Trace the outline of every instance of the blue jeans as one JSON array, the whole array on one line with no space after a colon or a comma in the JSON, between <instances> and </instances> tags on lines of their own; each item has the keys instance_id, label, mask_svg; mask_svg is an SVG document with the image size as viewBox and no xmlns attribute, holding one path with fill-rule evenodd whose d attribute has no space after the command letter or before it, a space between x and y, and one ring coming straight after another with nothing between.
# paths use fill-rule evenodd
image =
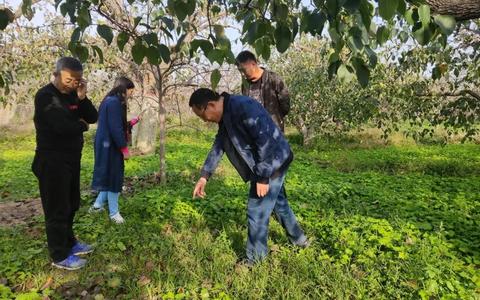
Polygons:
<instances>
[{"instance_id":1,"label":"blue jeans","mask_svg":"<svg viewBox=\"0 0 480 300\"><path fill-rule=\"evenodd\" d=\"M269 186L269 190L266 196L262 198L258 197L256 191L256 182L252 181L250 189L247 209L248 233L246 251L247 258L249 262L254 263L262 260L267 256L268 250L267 246L269 221L272 211L275 212L277 219L286 231L288 237L292 243L300 245L304 243L307 239L287 201L284 185L285 172L282 175L274 179L270 179Z\"/></svg>"},{"instance_id":2,"label":"blue jeans","mask_svg":"<svg viewBox=\"0 0 480 300\"><path fill-rule=\"evenodd\" d=\"M93 206L97 208L102 208L108 200L109 215L110 217L114 215L119 212L118 202L119 196L120 193L117 193L105 191L100 191Z\"/></svg>"}]
</instances>

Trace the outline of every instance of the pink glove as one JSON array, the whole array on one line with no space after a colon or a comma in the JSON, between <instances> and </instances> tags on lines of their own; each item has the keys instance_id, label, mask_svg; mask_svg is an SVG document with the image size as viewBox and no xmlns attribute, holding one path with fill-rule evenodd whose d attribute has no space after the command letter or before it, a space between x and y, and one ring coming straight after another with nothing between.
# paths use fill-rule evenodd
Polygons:
<instances>
[{"instance_id":1,"label":"pink glove","mask_svg":"<svg viewBox=\"0 0 480 300\"><path fill-rule=\"evenodd\" d=\"M129 152L128 147L124 147L119 150L122 152L124 159L128 159L130 157L130 153Z\"/></svg>"},{"instance_id":2,"label":"pink glove","mask_svg":"<svg viewBox=\"0 0 480 300\"><path fill-rule=\"evenodd\" d=\"M136 117L131 120L130 121L130 125L133 126L135 125L139 122L140 118L138 117Z\"/></svg>"}]
</instances>

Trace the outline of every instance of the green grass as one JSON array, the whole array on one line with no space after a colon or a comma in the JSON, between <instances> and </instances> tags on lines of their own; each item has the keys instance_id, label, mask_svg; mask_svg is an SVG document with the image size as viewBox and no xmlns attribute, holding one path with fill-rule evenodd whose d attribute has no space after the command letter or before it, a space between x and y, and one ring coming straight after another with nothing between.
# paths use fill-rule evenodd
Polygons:
<instances>
[{"instance_id":1,"label":"green grass","mask_svg":"<svg viewBox=\"0 0 480 300\"><path fill-rule=\"evenodd\" d=\"M290 245L279 224L272 220L269 245L271 252L267 261L251 270L236 266L236 261L243 257L246 234L245 202L248 188L225 160L207 186L207 199L191 200L192 189L213 138L213 131L202 134L187 130L169 131L167 148L168 184L153 185L147 176L157 169L158 160L155 155L133 158L126 163L126 174L132 184L133 191L121 199L121 210L128 223L118 227L109 222L106 214L90 215L85 211L93 199L88 192L93 162L91 135L87 136L82 167L83 204L76 218L75 231L81 239L96 245L96 250L89 258L88 266L79 272L65 272L52 269L49 265L41 217L28 226L0 229L0 298L31 292L50 296L54 299L90 297L114 299L160 298L165 299L309 299L478 299L480 295L480 146L474 144L438 146L378 146L368 149L340 142L316 143L307 149L294 142L299 138L291 136L296 157L289 171L286 185L290 203L307 234L315 239L311 248L298 249ZM34 148L34 139L30 136L1 140L0 192L3 201L19 200L38 196L35 179L29 168ZM54 280L50 287L40 290L50 276Z\"/></svg>"}]
</instances>

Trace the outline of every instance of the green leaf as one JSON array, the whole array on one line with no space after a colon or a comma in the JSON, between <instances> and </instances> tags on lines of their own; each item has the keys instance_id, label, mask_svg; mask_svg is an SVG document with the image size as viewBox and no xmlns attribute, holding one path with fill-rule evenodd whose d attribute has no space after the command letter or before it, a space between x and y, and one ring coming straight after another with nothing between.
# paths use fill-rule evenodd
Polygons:
<instances>
[{"instance_id":1,"label":"green leaf","mask_svg":"<svg viewBox=\"0 0 480 300\"><path fill-rule=\"evenodd\" d=\"M412 30L414 30L413 35L420 45L426 45L431 40L434 30L432 30L431 26L425 26L419 25L413 27ZM420 24L422 23L417 23Z\"/></svg>"},{"instance_id":2,"label":"green leaf","mask_svg":"<svg viewBox=\"0 0 480 300\"><path fill-rule=\"evenodd\" d=\"M432 79L436 80L440 78L441 78L442 74L438 66L435 66L432 70Z\"/></svg>"},{"instance_id":3,"label":"green leaf","mask_svg":"<svg viewBox=\"0 0 480 300\"><path fill-rule=\"evenodd\" d=\"M434 17L434 21L440 28L445 35L449 35L452 34L455 29L456 25L456 21L454 17L450 16L442 15L437 15Z\"/></svg>"},{"instance_id":4,"label":"green leaf","mask_svg":"<svg viewBox=\"0 0 480 300\"><path fill-rule=\"evenodd\" d=\"M187 0L186 5L186 11L187 15L192 15L195 11L196 4L196 0Z\"/></svg>"},{"instance_id":5,"label":"green leaf","mask_svg":"<svg viewBox=\"0 0 480 300\"><path fill-rule=\"evenodd\" d=\"M370 3L370 2L366 0L362 0L360 4L360 8L359 8L362 19L364 25L366 29L370 28L372 22L371 22L373 15L373 7Z\"/></svg>"},{"instance_id":6,"label":"green leaf","mask_svg":"<svg viewBox=\"0 0 480 300\"><path fill-rule=\"evenodd\" d=\"M290 46L291 40L291 32L289 28L287 26L283 24L279 24L275 30L274 35L276 43L277 50L281 53L285 52L288 48Z\"/></svg>"},{"instance_id":7,"label":"green leaf","mask_svg":"<svg viewBox=\"0 0 480 300\"><path fill-rule=\"evenodd\" d=\"M419 18L425 28L430 22L430 16L431 18L430 11L430 7L427 5L421 5L418 9Z\"/></svg>"},{"instance_id":8,"label":"green leaf","mask_svg":"<svg viewBox=\"0 0 480 300\"><path fill-rule=\"evenodd\" d=\"M142 19L142 17L135 17L134 20L134 28L136 28Z\"/></svg>"},{"instance_id":9,"label":"green leaf","mask_svg":"<svg viewBox=\"0 0 480 300\"><path fill-rule=\"evenodd\" d=\"M330 37L335 44L340 42L341 41L341 37L340 35L334 27L329 27L328 31L330 36Z\"/></svg>"},{"instance_id":10,"label":"green leaf","mask_svg":"<svg viewBox=\"0 0 480 300\"><path fill-rule=\"evenodd\" d=\"M221 78L221 74L219 70L217 69L215 69L211 74L210 78L212 90L216 90L216 89Z\"/></svg>"},{"instance_id":11,"label":"green leaf","mask_svg":"<svg viewBox=\"0 0 480 300\"><path fill-rule=\"evenodd\" d=\"M211 12L215 15L217 15L221 12L221 8L219 6L215 5L214 4L211 8Z\"/></svg>"},{"instance_id":12,"label":"green leaf","mask_svg":"<svg viewBox=\"0 0 480 300\"><path fill-rule=\"evenodd\" d=\"M254 48L255 46L255 52L256 52L258 56L262 56L265 60L268 60L270 56L271 53L270 48L270 43L268 42L268 38L264 37L265 38L258 39L255 43Z\"/></svg>"},{"instance_id":13,"label":"green leaf","mask_svg":"<svg viewBox=\"0 0 480 300\"><path fill-rule=\"evenodd\" d=\"M218 49L213 49L207 54L207 58L209 59L211 63L217 62L220 66L221 65L223 64L224 56L223 51L222 51Z\"/></svg>"},{"instance_id":14,"label":"green leaf","mask_svg":"<svg viewBox=\"0 0 480 300\"><path fill-rule=\"evenodd\" d=\"M75 54L74 54L82 63L87 61L88 57L89 57L89 52L87 47L81 45L77 45L75 49Z\"/></svg>"},{"instance_id":15,"label":"green leaf","mask_svg":"<svg viewBox=\"0 0 480 300\"><path fill-rule=\"evenodd\" d=\"M129 37L128 33L124 32L121 32L117 37L117 45L121 52L123 52L124 48L124 47L127 43L129 39Z\"/></svg>"},{"instance_id":16,"label":"green leaf","mask_svg":"<svg viewBox=\"0 0 480 300\"><path fill-rule=\"evenodd\" d=\"M151 45L156 46L158 43L158 37L156 33L149 33L142 36L142 38L146 41L148 45Z\"/></svg>"},{"instance_id":17,"label":"green leaf","mask_svg":"<svg viewBox=\"0 0 480 300\"><path fill-rule=\"evenodd\" d=\"M161 17L162 22L166 25L169 30L173 30L175 26L174 27L174 22L171 18L165 17Z\"/></svg>"},{"instance_id":18,"label":"green leaf","mask_svg":"<svg viewBox=\"0 0 480 300\"><path fill-rule=\"evenodd\" d=\"M358 9L359 11L361 1L357 0L346 0L343 6L347 10L351 13L355 13Z\"/></svg>"},{"instance_id":19,"label":"green leaf","mask_svg":"<svg viewBox=\"0 0 480 300\"><path fill-rule=\"evenodd\" d=\"M401 32L400 32L399 36L398 36L401 42L404 43L408 41L409 35L407 32L403 31Z\"/></svg>"},{"instance_id":20,"label":"green leaf","mask_svg":"<svg viewBox=\"0 0 480 300\"><path fill-rule=\"evenodd\" d=\"M337 17L336 16L338 12L339 7L338 6L337 0L326 0L326 4L327 10L329 15L333 17Z\"/></svg>"},{"instance_id":21,"label":"green leaf","mask_svg":"<svg viewBox=\"0 0 480 300\"><path fill-rule=\"evenodd\" d=\"M405 12L405 18L408 24L412 26L414 26L418 20L418 13L417 9L413 8L411 8Z\"/></svg>"},{"instance_id":22,"label":"green leaf","mask_svg":"<svg viewBox=\"0 0 480 300\"><path fill-rule=\"evenodd\" d=\"M361 51L363 48L362 36L362 32L358 27L354 26L348 31L349 35L348 39L347 39L351 49L355 52Z\"/></svg>"},{"instance_id":23,"label":"green leaf","mask_svg":"<svg viewBox=\"0 0 480 300\"><path fill-rule=\"evenodd\" d=\"M352 64L354 68L359 82L362 87L366 87L367 86L369 82L370 72L368 68L365 64L361 58L356 57L352 59Z\"/></svg>"},{"instance_id":24,"label":"green leaf","mask_svg":"<svg viewBox=\"0 0 480 300\"><path fill-rule=\"evenodd\" d=\"M397 10L399 0L379 0L378 2L379 12L380 16L385 20L390 20L395 14Z\"/></svg>"},{"instance_id":25,"label":"green leaf","mask_svg":"<svg viewBox=\"0 0 480 300\"><path fill-rule=\"evenodd\" d=\"M60 5L60 10L61 14L65 17L68 13L72 22L73 22L75 17L74 15L75 13L75 7L74 3L68 2L69 1L65 2Z\"/></svg>"},{"instance_id":26,"label":"green leaf","mask_svg":"<svg viewBox=\"0 0 480 300\"><path fill-rule=\"evenodd\" d=\"M377 66L378 59L377 55L370 47L366 46L365 47L365 51L369 59L369 65L371 68L375 68L376 64Z\"/></svg>"},{"instance_id":27,"label":"green leaf","mask_svg":"<svg viewBox=\"0 0 480 300\"><path fill-rule=\"evenodd\" d=\"M338 69L342 63L342 62L338 60L339 61L335 61L330 64L329 65L328 69L329 79L330 79L336 74Z\"/></svg>"},{"instance_id":28,"label":"green leaf","mask_svg":"<svg viewBox=\"0 0 480 300\"><path fill-rule=\"evenodd\" d=\"M380 26L382 27L379 27L376 34L376 38L379 45L381 45L385 43L389 38L390 37L390 33L389 29L384 26Z\"/></svg>"},{"instance_id":29,"label":"green leaf","mask_svg":"<svg viewBox=\"0 0 480 300\"><path fill-rule=\"evenodd\" d=\"M9 23L8 17L6 15L4 10L2 10L4 9L0 10L0 30L4 30L7 26Z\"/></svg>"},{"instance_id":30,"label":"green leaf","mask_svg":"<svg viewBox=\"0 0 480 300\"><path fill-rule=\"evenodd\" d=\"M160 53L162 59L165 63L169 63L170 61L170 56L171 54L169 49L166 45L162 44L161 43L158 47L158 49Z\"/></svg>"},{"instance_id":31,"label":"green leaf","mask_svg":"<svg viewBox=\"0 0 480 300\"><path fill-rule=\"evenodd\" d=\"M126 247L123 242L119 241L118 243L117 241L117 245L116 243L118 249L122 251L125 251L126 249ZM118 279L119 281L119 278L112 278L114 279ZM116 286L118 286L117 284Z\"/></svg>"},{"instance_id":32,"label":"green leaf","mask_svg":"<svg viewBox=\"0 0 480 300\"><path fill-rule=\"evenodd\" d=\"M94 45L92 47L93 50L95 55L98 55L101 65L102 64L104 63L104 58L102 50L98 47L99 46Z\"/></svg>"},{"instance_id":33,"label":"green leaf","mask_svg":"<svg viewBox=\"0 0 480 300\"><path fill-rule=\"evenodd\" d=\"M186 17L188 13L186 12L189 10L188 3L187 3L182 0L168 0L167 4L169 8L177 18L181 21L183 21Z\"/></svg>"},{"instance_id":34,"label":"green leaf","mask_svg":"<svg viewBox=\"0 0 480 300\"><path fill-rule=\"evenodd\" d=\"M30 21L31 21L34 15L34 12L32 8L32 0L24 0L22 1L22 5L21 7L23 16L24 16Z\"/></svg>"},{"instance_id":35,"label":"green leaf","mask_svg":"<svg viewBox=\"0 0 480 300\"><path fill-rule=\"evenodd\" d=\"M404 16L406 12L406 4L405 0L398 0L398 5L397 10L400 15Z\"/></svg>"},{"instance_id":36,"label":"green leaf","mask_svg":"<svg viewBox=\"0 0 480 300\"><path fill-rule=\"evenodd\" d=\"M112 43L114 35L113 34L112 30L109 26L101 24L103 25L97 25L97 32L107 43L109 45Z\"/></svg>"},{"instance_id":37,"label":"green leaf","mask_svg":"<svg viewBox=\"0 0 480 300\"><path fill-rule=\"evenodd\" d=\"M0 73L0 88L3 88L5 86L5 82L3 78L3 75L2 77Z\"/></svg>"},{"instance_id":38,"label":"green leaf","mask_svg":"<svg viewBox=\"0 0 480 300\"><path fill-rule=\"evenodd\" d=\"M84 30L89 26L91 25L91 19L90 12L86 6L83 6L78 10L77 23L82 30Z\"/></svg>"},{"instance_id":39,"label":"green leaf","mask_svg":"<svg viewBox=\"0 0 480 300\"><path fill-rule=\"evenodd\" d=\"M257 38L257 33L259 25L260 24L256 21L252 23L251 24L248 29L247 34L247 40L249 44L253 44Z\"/></svg>"},{"instance_id":40,"label":"green leaf","mask_svg":"<svg viewBox=\"0 0 480 300\"><path fill-rule=\"evenodd\" d=\"M143 60L146 55L147 50L143 44L142 44L141 40L137 40L132 48L132 55L134 62L138 65L140 65L143 61Z\"/></svg>"},{"instance_id":41,"label":"green leaf","mask_svg":"<svg viewBox=\"0 0 480 300\"><path fill-rule=\"evenodd\" d=\"M78 27L72 32L71 38L71 42L78 42L80 39L81 34L82 30Z\"/></svg>"},{"instance_id":42,"label":"green leaf","mask_svg":"<svg viewBox=\"0 0 480 300\"><path fill-rule=\"evenodd\" d=\"M12 20L13 13L7 8L2 8L4 9L0 9L0 30L4 30L6 27Z\"/></svg>"},{"instance_id":43,"label":"green leaf","mask_svg":"<svg viewBox=\"0 0 480 300\"><path fill-rule=\"evenodd\" d=\"M328 61L329 65L335 62L340 61L340 58L338 53L334 52L330 55L330 56Z\"/></svg>"},{"instance_id":44,"label":"green leaf","mask_svg":"<svg viewBox=\"0 0 480 300\"><path fill-rule=\"evenodd\" d=\"M345 82L347 83L352 81L355 77L355 75L348 69L346 65L342 64L338 69L337 71L337 75L340 81Z\"/></svg>"},{"instance_id":45,"label":"green leaf","mask_svg":"<svg viewBox=\"0 0 480 300\"><path fill-rule=\"evenodd\" d=\"M316 34L321 35L324 27L324 25L327 19L327 16L322 12L318 13L314 13L309 16L308 21L308 30L311 34L315 35Z\"/></svg>"},{"instance_id":46,"label":"green leaf","mask_svg":"<svg viewBox=\"0 0 480 300\"><path fill-rule=\"evenodd\" d=\"M278 3L276 0L273 5L273 14L276 20L280 21L284 21L287 19L288 15L289 9L287 5L283 3Z\"/></svg>"},{"instance_id":47,"label":"green leaf","mask_svg":"<svg viewBox=\"0 0 480 300\"><path fill-rule=\"evenodd\" d=\"M147 58L148 63L152 64L153 65L158 65L160 62L160 54L158 48L154 46L150 46L146 49L145 53Z\"/></svg>"}]
</instances>

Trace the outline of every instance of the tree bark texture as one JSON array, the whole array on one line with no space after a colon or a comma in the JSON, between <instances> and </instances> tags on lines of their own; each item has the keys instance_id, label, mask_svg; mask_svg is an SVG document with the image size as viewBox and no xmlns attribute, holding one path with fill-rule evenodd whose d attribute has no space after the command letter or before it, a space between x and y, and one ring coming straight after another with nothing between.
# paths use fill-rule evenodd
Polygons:
<instances>
[{"instance_id":1,"label":"tree bark texture","mask_svg":"<svg viewBox=\"0 0 480 300\"><path fill-rule=\"evenodd\" d=\"M435 14L450 15L454 17L458 21L468 20L472 19L476 19L480 17L480 0L425 0Z\"/></svg>"}]
</instances>

